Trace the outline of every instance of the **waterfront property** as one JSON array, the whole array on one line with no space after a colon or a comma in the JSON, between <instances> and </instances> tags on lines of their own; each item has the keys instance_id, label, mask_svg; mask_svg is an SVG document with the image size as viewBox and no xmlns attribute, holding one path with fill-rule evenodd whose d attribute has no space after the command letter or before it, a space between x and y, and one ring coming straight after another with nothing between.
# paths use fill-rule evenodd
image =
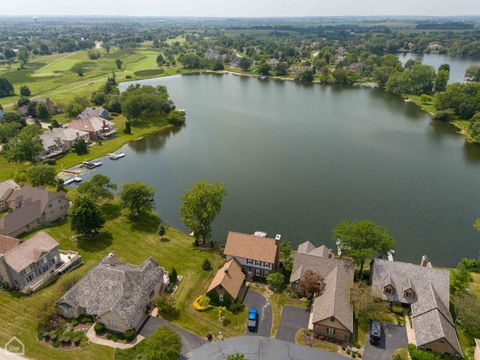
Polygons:
<instances>
[{"instance_id":1,"label":"waterfront property","mask_svg":"<svg viewBox=\"0 0 480 360\"><path fill-rule=\"evenodd\" d=\"M31 231L40 226L45 225L66 217L69 207L69 201L67 200L64 192L50 192L42 188L38 188L27 186L23 186L14 193L7 202L7 206L10 211L0 218L0 234L15 236Z\"/></svg>"},{"instance_id":2,"label":"waterfront property","mask_svg":"<svg viewBox=\"0 0 480 360\"><path fill-rule=\"evenodd\" d=\"M111 120L111 116L109 112L105 109L102 107L86 107L76 118L76 120L82 120L89 119L93 117L99 117L107 120Z\"/></svg>"},{"instance_id":3,"label":"waterfront property","mask_svg":"<svg viewBox=\"0 0 480 360\"><path fill-rule=\"evenodd\" d=\"M279 265L279 240L256 235L245 234L229 231L224 251L227 261L234 259L239 263L243 271L249 277L257 276L258 277L266 277L271 272L278 271Z\"/></svg>"},{"instance_id":4,"label":"waterfront property","mask_svg":"<svg viewBox=\"0 0 480 360\"><path fill-rule=\"evenodd\" d=\"M245 276L240 265L235 259L231 259L224 264L217 272L214 278L210 284L207 291L207 296L211 299L213 304L220 304L229 305L239 299L242 299L245 292L244 281L245 283Z\"/></svg>"},{"instance_id":5,"label":"waterfront property","mask_svg":"<svg viewBox=\"0 0 480 360\"><path fill-rule=\"evenodd\" d=\"M88 132L90 141L105 140L115 136L116 132L113 122L105 119L98 116L97 116L75 120L67 124L69 128L81 131Z\"/></svg>"},{"instance_id":6,"label":"waterfront property","mask_svg":"<svg viewBox=\"0 0 480 360\"><path fill-rule=\"evenodd\" d=\"M13 180L9 179L2 182L0 182L0 211L5 211L8 207L8 200L12 197L15 192L16 191L20 189L20 186Z\"/></svg>"},{"instance_id":7,"label":"waterfront property","mask_svg":"<svg viewBox=\"0 0 480 360\"><path fill-rule=\"evenodd\" d=\"M66 252L60 250L58 242L45 232L40 232L25 241L21 241L12 237L0 235L0 283L6 284L10 288L19 290L25 293L36 291L53 279L58 275L61 275L81 264L81 257L75 252L70 251ZM56 271L61 268L61 271Z\"/></svg>"},{"instance_id":8,"label":"waterfront property","mask_svg":"<svg viewBox=\"0 0 480 360\"><path fill-rule=\"evenodd\" d=\"M402 262L379 259L374 259L372 271L372 296L394 303L410 307L412 314L412 324L415 335L415 344L418 348L443 354L462 356L462 353L452 317L449 308L449 298L450 274L448 270L432 268L430 263L424 256L420 265Z\"/></svg>"},{"instance_id":9,"label":"waterfront property","mask_svg":"<svg viewBox=\"0 0 480 360\"><path fill-rule=\"evenodd\" d=\"M123 263L116 257L110 253L65 294L57 303L59 313L66 318L76 318L83 314L93 316L95 321L103 323L107 329L122 333L129 329L138 330L153 307L154 298L162 293L168 284L168 277L165 272L151 257L138 266Z\"/></svg>"},{"instance_id":10,"label":"waterfront property","mask_svg":"<svg viewBox=\"0 0 480 360\"><path fill-rule=\"evenodd\" d=\"M41 134L40 136L44 150L38 156L39 160L43 160L48 158L52 158L63 154L68 151L75 146L76 142L82 140L88 143L89 139L89 134L88 132L75 129L66 127L68 128L54 128Z\"/></svg>"},{"instance_id":11,"label":"waterfront property","mask_svg":"<svg viewBox=\"0 0 480 360\"><path fill-rule=\"evenodd\" d=\"M290 279L290 283L292 288L302 294L302 290L300 283L307 272L312 272L318 274L323 279L320 293L315 294L310 316L309 327L313 332L314 336L318 338L326 338L342 342L349 341L354 330L353 321L353 310L350 303L350 289L353 283L354 275L354 264L348 260L335 259L331 250L323 245L318 247L307 241L298 247L294 262Z\"/></svg>"}]
</instances>

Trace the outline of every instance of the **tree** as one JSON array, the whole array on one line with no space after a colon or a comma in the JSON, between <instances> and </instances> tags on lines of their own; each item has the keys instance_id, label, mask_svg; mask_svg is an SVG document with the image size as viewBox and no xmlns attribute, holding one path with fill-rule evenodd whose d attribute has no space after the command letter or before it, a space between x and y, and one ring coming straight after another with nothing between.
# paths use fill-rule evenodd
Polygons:
<instances>
[{"instance_id":1,"label":"tree","mask_svg":"<svg viewBox=\"0 0 480 360\"><path fill-rule=\"evenodd\" d=\"M100 58L101 56L100 52L95 50L89 50L87 54L88 54L89 59L94 60L96 60Z\"/></svg>"},{"instance_id":2,"label":"tree","mask_svg":"<svg viewBox=\"0 0 480 360\"><path fill-rule=\"evenodd\" d=\"M76 63L71 67L71 71L75 73L79 76L83 76L85 71L85 70L82 64L80 63Z\"/></svg>"},{"instance_id":3,"label":"tree","mask_svg":"<svg viewBox=\"0 0 480 360\"><path fill-rule=\"evenodd\" d=\"M20 87L20 95L24 97L29 97L31 94L31 92L28 86L24 85Z\"/></svg>"},{"instance_id":4,"label":"tree","mask_svg":"<svg viewBox=\"0 0 480 360\"><path fill-rule=\"evenodd\" d=\"M244 354L239 353L235 353L237 354L232 354L227 356L227 360L247 360L247 359Z\"/></svg>"},{"instance_id":5,"label":"tree","mask_svg":"<svg viewBox=\"0 0 480 360\"><path fill-rule=\"evenodd\" d=\"M48 108L46 104L42 102L37 102L35 108L36 116L41 120L47 120L50 118L50 114Z\"/></svg>"},{"instance_id":6,"label":"tree","mask_svg":"<svg viewBox=\"0 0 480 360\"><path fill-rule=\"evenodd\" d=\"M20 130L21 126L19 123L15 122L0 122L0 143L7 143L11 138L15 137L19 130Z\"/></svg>"},{"instance_id":7,"label":"tree","mask_svg":"<svg viewBox=\"0 0 480 360\"><path fill-rule=\"evenodd\" d=\"M257 68L257 73L262 76L269 76L271 70L271 66L269 64L265 63L261 63Z\"/></svg>"},{"instance_id":8,"label":"tree","mask_svg":"<svg viewBox=\"0 0 480 360\"><path fill-rule=\"evenodd\" d=\"M178 277L177 272L175 268L176 267L172 267L172 269L169 273L169 279L171 284L176 284L177 282Z\"/></svg>"},{"instance_id":9,"label":"tree","mask_svg":"<svg viewBox=\"0 0 480 360\"><path fill-rule=\"evenodd\" d=\"M69 212L71 228L75 233L88 237L95 235L104 225L106 220L104 215L100 208L95 201L88 195L82 194L77 196Z\"/></svg>"},{"instance_id":10,"label":"tree","mask_svg":"<svg viewBox=\"0 0 480 360\"><path fill-rule=\"evenodd\" d=\"M176 360L180 358L182 345L180 335L174 330L166 326L157 328L144 342L146 346L141 347L143 350L142 359L147 360Z\"/></svg>"},{"instance_id":11,"label":"tree","mask_svg":"<svg viewBox=\"0 0 480 360\"><path fill-rule=\"evenodd\" d=\"M465 73L465 78L467 81L478 82L480 81L480 65L472 65L468 67Z\"/></svg>"},{"instance_id":12,"label":"tree","mask_svg":"<svg viewBox=\"0 0 480 360\"><path fill-rule=\"evenodd\" d=\"M139 182L132 182L124 184L124 185L120 195L123 207L129 209L132 215L137 216L151 210L155 207L154 199L155 191L153 187L147 184Z\"/></svg>"},{"instance_id":13,"label":"tree","mask_svg":"<svg viewBox=\"0 0 480 360\"><path fill-rule=\"evenodd\" d=\"M103 43L102 46L106 51L108 53L110 53L111 47L112 46L108 43Z\"/></svg>"},{"instance_id":14,"label":"tree","mask_svg":"<svg viewBox=\"0 0 480 360\"><path fill-rule=\"evenodd\" d=\"M131 125L130 121L126 121L125 124L125 131L124 129L125 134L130 134L132 133L131 129Z\"/></svg>"},{"instance_id":15,"label":"tree","mask_svg":"<svg viewBox=\"0 0 480 360\"><path fill-rule=\"evenodd\" d=\"M278 76L284 76L288 75L288 66L286 63L282 62L278 64L275 69L275 74Z\"/></svg>"},{"instance_id":16,"label":"tree","mask_svg":"<svg viewBox=\"0 0 480 360\"><path fill-rule=\"evenodd\" d=\"M80 139L76 141L74 145L74 149L76 154L79 155L87 154L89 151L88 146L84 139Z\"/></svg>"},{"instance_id":17,"label":"tree","mask_svg":"<svg viewBox=\"0 0 480 360\"><path fill-rule=\"evenodd\" d=\"M280 243L280 252L282 259L283 260L285 261L289 259L292 251L292 247L291 243L287 240L282 240Z\"/></svg>"},{"instance_id":18,"label":"tree","mask_svg":"<svg viewBox=\"0 0 480 360\"><path fill-rule=\"evenodd\" d=\"M240 68L244 71L248 71L250 68L252 64L252 60L247 57L242 57L239 62L239 64Z\"/></svg>"},{"instance_id":19,"label":"tree","mask_svg":"<svg viewBox=\"0 0 480 360\"><path fill-rule=\"evenodd\" d=\"M311 70L307 70L299 73L296 78L297 81L305 83L309 83L313 82L314 78L314 72Z\"/></svg>"},{"instance_id":20,"label":"tree","mask_svg":"<svg viewBox=\"0 0 480 360\"><path fill-rule=\"evenodd\" d=\"M57 184L56 177L56 173L54 167L49 165L42 164L40 165L32 166L26 170L26 174L28 182L34 187L43 186L54 186Z\"/></svg>"},{"instance_id":21,"label":"tree","mask_svg":"<svg viewBox=\"0 0 480 360\"><path fill-rule=\"evenodd\" d=\"M464 330L469 336L471 338L480 338L480 302L477 297L473 294L469 292L463 292L459 294L453 294L452 298L452 302L454 307L454 313L456 313L456 319L461 325Z\"/></svg>"},{"instance_id":22,"label":"tree","mask_svg":"<svg viewBox=\"0 0 480 360\"><path fill-rule=\"evenodd\" d=\"M450 72L446 70L439 70L436 78L434 88L435 92L440 92L445 91L447 86L450 74Z\"/></svg>"},{"instance_id":23,"label":"tree","mask_svg":"<svg viewBox=\"0 0 480 360\"><path fill-rule=\"evenodd\" d=\"M202 64L202 60L198 55L191 53L188 54L179 56L179 61L183 64L184 68L189 69L197 69L201 68Z\"/></svg>"},{"instance_id":24,"label":"tree","mask_svg":"<svg viewBox=\"0 0 480 360\"><path fill-rule=\"evenodd\" d=\"M469 270L468 270L463 262L460 262L455 269L450 272L451 276L450 277L450 290L451 294L459 294L463 292L467 292L469 285L473 280Z\"/></svg>"},{"instance_id":25,"label":"tree","mask_svg":"<svg viewBox=\"0 0 480 360\"><path fill-rule=\"evenodd\" d=\"M169 296L168 297L165 295L163 295L156 298L155 303L157 307L159 314L163 317L168 320L173 320L179 317L179 311L173 298Z\"/></svg>"},{"instance_id":26,"label":"tree","mask_svg":"<svg viewBox=\"0 0 480 360\"><path fill-rule=\"evenodd\" d=\"M67 104L66 110L67 114L71 117L74 118L80 114L85 108L86 107L90 105L88 99L84 96L75 96L71 102Z\"/></svg>"},{"instance_id":27,"label":"tree","mask_svg":"<svg viewBox=\"0 0 480 360\"><path fill-rule=\"evenodd\" d=\"M320 294L325 287L324 278L319 274L311 270L307 270L304 274L300 280L300 292L306 296L307 298L311 299L315 296Z\"/></svg>"},{"instance_id":28,"label":"tree","mask_svg":"<svg viewBox=\"0 0 480 360\"><path fill-rule=\"evenodd\" d=\"M120 98L122 111L130 121L143 120L149 120L162 117L161 116L170 112L175 108L172 101L170 99L166 87L162 86L155 87L151 86L132 86L125 91Z\"/></svg>"},{"instance_id":29,"label":"tree","mask_svg":"<svg viewBox=\"0 0 480 360\"><path fill-rule=\"evenodd\" d=\"M166 60L164 58L162 54L159 54L156 59L156 62L158 66L161 66L166 64Z\"/></svg>"},{"instance_id":30,"label":"tree","mask_svg":"<svg viewBox=\"0 0 480 360\"><path fill-rule=\"evenodd\" d=\"M117 188L116 184L112 183L110 177L100 174L96 174L87 182L81 183L78 189L79 193L91 196L91 198L98 200L109 200L114 198L113 194L111 190L116 190Z\"/></svg>"},{"instance_id":31,"label":"tree","mask_svg":"<svg viewBox=\"0 0 480 360\"><path fill-rule=\"evenodd\" d=\"M202 264L202 269L205 271L211 271L212 269L212 265L210 261L206 258L205 258Z\"/></svg>"},{"instance_id":32,"label":"tree","mask_svg":"<svg viewBox=\"0 0 480 360\"><path fill-rule=\"evenodd\" d=\"M357 282L352 286L350 293L350 300L356 317L363 323L367 323L371 320L377 319L377 315L380 313L384 313L388 310L389 306L387 302L373 298L371 295L371 288L364 282Z\"/></svg>"},{"instance_id":33,"label":"tree","mask_svg":"<svg viewBox=\"0 0 480 360\"><path fill-rule=\"evenodd\" d=\"M190 191L186 191L182 197L182 204L180 208L181 216L182 220L185 224L194 234L196 240L202 239L205 245L211 234L211 225L214 220L221 210L223 198L227 195L227 191L222 183L211 184L205 181L198 181Z\"/></svg>"},{"instance_id":34,"label":"tree","mask_svg":"<svg viewBox=\"0 0 480 360\"><path fill-rule=\"evenodd\" d=\"M121 59L117 58L115 61L115 62L117 69L121 70L120 69L122 68L123 62L122 63Z\"/></svg>"},{"instance_id":35,"label":"tree","mask_svg":"<svg viewBox=\"0 0 480 360\"><path fill-rule=\"evenodd\" d=\"M157 230L157 234L158 234L161 240L163 240L164 237L166 233L166 228L164 224L162 223L161 222L158 226Z\"/></svg>"},{"instance_id":36,"label":"tree","mask_svg":"<svg viewBox=\"0 0 480 360\"><path fill-rule=\"evenodd\" d=\"M336 225L333 231L333 240L341 240L341 250L354 259L357 264L361 266L359 274L361 275L364 267L365 261L381 255L385 255L396 246L395 240L391 236L386 229L378 225L371 221L365 220L361 221L343 221Z\"/></svg>"},{"instance_id":37,"label":"tree","mask_svg":"<svg viewBox=\"0 0 480 360\"><path fill-rule=\"evenodd\" d=\"M279 272L271 272L267 277L267 283L271 290L275 292L280 292L282 289L284 284L285 278L283 274Z\"/></svg>"},{"instance_id":38,"label":"tree","mask_svg":"<svg viewBox=\"0 0 480 360\"><path fill-rule=\"evenodd\" d=\"M0 98L5 97L11 96L15 95L14 89L12 84L8 80L4 78L0 78Z\"/></svg>"},{"instance_id":39,"label":"tree","mask_svg":"<svg viewBox=\"0 0 480 360\"><path fill-rule=\"evenodd\" d=\"M30 103L30 99L28 97L22 96L17 102L17 106L20 107L22 107L28 105Z\"/></svg>"},{"instance_id":40,"label":"tree","mask_svg":"<svg viewBox=\"0 0 480 360\"><path fill-rule=\"evenodd\" d=\"M10 161L22 162L25 161L35 162L37 157L43 149L43 145L39 136L42 130L37 126L33 125L29 125L21 129L18 133L9 143L7 149L4 149L5 157Z\"/></svg>"}]
</instances>

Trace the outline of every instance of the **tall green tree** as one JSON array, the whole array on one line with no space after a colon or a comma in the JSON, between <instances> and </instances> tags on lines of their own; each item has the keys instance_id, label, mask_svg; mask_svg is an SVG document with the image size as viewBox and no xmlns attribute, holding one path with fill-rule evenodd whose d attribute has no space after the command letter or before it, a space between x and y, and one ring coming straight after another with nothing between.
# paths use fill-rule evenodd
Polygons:
<instances>
[{"instance_id":1,"label":"tall green tree","mask_svg":"<svg viewBox=\"0 0 480 360\"><path fill-rule=\"evenodd\" d=\"M211 184L205 181L200 181L195 184L191 190L185 192L182 197L182 204L180 209L182 220L189 229L194 232L195 239L198 240L202 239L205 245L211 234L211 226L214 220L221 210L223 198L227 195L226 189L222 183Z\"/></svg>"},{"instance_id":2,"label":"tall green tree","mask_svg":"<svg viewBox=\"0 0 480 360\"><path fill-rule=\"evenodd\" d=\"M42 141L39 136L42 130L37 126L33 125L23 127L14 138L9 142L4 151L6 158L10 161L22 162L25 161L35 162L37 157L43 149Z\"/></svg>"},{"instance_id":3,"label":"tall green tree","mask_svg":"<svg viewBox=\"0 0 480 360\"><path fill-rule=\"evenodd\" d=\"M114 195L113 196L112 190L116 190L117 188L116 184L112 183L110 178L102 174L96 174L87 182L81 183L78 188L78 192L82 194L90 195L93 199L102 200L108 200L113 199Z\"/></svg>"},{"instance_id":4,"label":"tall green tree","mask_svg":"<svg viewBox=\"0 0 480 360\"><path fill-rule=\"evenodd\" d=\"M24 97L29 97L31 94L31 92L28 86L24 85L22 87L21 85L20 91L20 95Z\"/></svg>"},{"instance_id":5,"label":"tall green tree","mask_svg":"<svg viewBox=\"0 0 480 360\"><path fill-rule=\"evenodd\" d=\"M26 172L27 179L30 184L35 187L40 186L54 186L57 184L56 177L56 172L53 166L48 165L44 164L33 166L27 169Z\"/></svg>"},{"instance_id":6,"label":"tall green tree","mask_svg":"<svg viewBox=\"0 0 480 360\"><path fill-rule=\"evenodd\" d=\"M4 78L0 78L0 98L5 97L11 96L15 95L14 89L12 83L11 85L10 81Z\"/></svg>"},{"instance_id":7,"label":"tall green tree","mask_svg":"<svg viewBox=\"0 0 480 360\"><path fill-rule=\"evenodd\" d=\"M240 68L244 71L248 71L250 68L252 64L252 62L250 58L246 57L242 57L239 62L239 64Z\"/></svg>"},{"instance_id":8,"label":"tall green tree","mask_svg":"<svg viewBox=\"0 0 480 360\"><path fill-rule=\"evenodd\" d=\"M445 70L439 70L436 77L435 82L434 88L435 92L440 92L445 91L447 86L450 74L449 71Z\"/></svg>"},{"instance_id":9,"label":"tall green tree","mask_svg":"<svg viewBox=\"0 0 480 360\"><path fill-rule=\"evenodd\" d=\"M480 65L470 65L472 66L468 67L465 73L465 79L469 81L475 82L479 82L480 80Z\"/></svg>"},{"instance_id":10,"label":"tall green tree","mask_svg":"<svg viewBox=\"0 0 480 360\"><path fill-rule=\"evenodd\" d=\"M104 226L106 220L102 211L95 201L88 195L82 194L76 197L69 212L71 228L75 233L87 237L91 237L98 233Z\"/></svg>"},{"instance_id":11,"label":"tall green tree","mask_svg":"<svg viewBox=\"0 0 480 360\"><path fill-rule=\"evenodd\" d=\"M123 188L120 194L122 206L129 209L132 215L136 216L142 214L151 210L155 207L154 199L155 191L153 187L147 184L140 182L132 182L124 184Z\"/></svg>"},{"instance_id":12,"label":"tall green tree","mask_svg":"<svg viewBox=\"0 0 480 360\"><path fill-rule=\"evenodd\" d=\"M163 326L156 329L145 341L145 346L142 347L143 350L142 359L147 360L177 360L180 358L182 345L180 335L174 330L167 326Z\"/></svg>"},{"instance_id":13,"label":"tall green tree","mask_svg":"<svg viewBox=\"0 0 480 360\"><path fill-rule=\"evenodd\" d=\"M122 68L123 62L122 63L121 59L117 58L115 61L115 62L117 69L121 70L120 69Z\"/></svg>"},{"instance_id":14,"label":"tall green tree","mask_svg":"<svg viewBox=\"0 0 480 360\"><path fill-rule=\"evenodd\" d=\"M258 65L257 69L257 73L262 76L269 76L271 70L271 66L268 64L266 63L262 63Z\"/></svg>"},{"instance_id":15,"label":"tall green tree","mask_svg":"<svg viewBox=\"0 0 480 360\"><path fill-rule=\"evenodd\" d=\"M48 108L46 104L42 102L38 102L35 107L35 110L37 118L41 120L47 120L50 118L50 114Z\"/></svg>"},{"instance_id":16,"label":"tall green tree","mask_svg":"<svg viewBox=\"0 0 480 360\"><path fill-rule=\"evenodd\" d=\"M155 87L151 86L131 86L122 94L120 99L122 112L126 115L129 120L133 122L139 120L148 120L157 119L175 109L173 102L170 99L166 87L162 86Z\"/></svg>"},{"instance_id":17,"label":"tall green tree","mask_svg":"<svg viewBox=\"0 0 480 360\"><path fill-rule=\"evenodd\" d=\"M79 76L83 76L85 72L85 70L82 64L80 63L76 63L71 67L71 71L75 73Z\"/></svg>"},{"instance_id":18,"label":"tall green tree","mask_svg":"<svg viewBox=\"0 0 480 360\"><path fill-rule=\"evenodd\" d=\"M347 221L345 220L336 225L333 231L333 240L341 240L341 248L344 253L353 258L356 263L360 266L360 273L361 275L366 261L375 257L383 255L387 255L388 251L395 248L396 242L385 228L378 225L371 221L366 220L360 221Z\"/></svg>"}]
</instances>

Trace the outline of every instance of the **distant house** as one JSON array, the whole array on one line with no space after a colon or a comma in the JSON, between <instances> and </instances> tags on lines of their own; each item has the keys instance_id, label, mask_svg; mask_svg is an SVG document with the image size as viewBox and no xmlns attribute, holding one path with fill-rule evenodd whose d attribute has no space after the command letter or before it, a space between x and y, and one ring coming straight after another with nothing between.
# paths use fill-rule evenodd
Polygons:
<instances>
[{"instance_id":1,"label":"distant house","mask_svg":"<svg viewBox=\"0 0 480 360\"><path fill-rule=\"evenodd\" d=\"M363 63L359 62L350 64L349 65L344 67L344 69L349 71L357 73L361 73L365 67Z\"/></svg>"},{"instance_id":2,"label":"distant house","mask_svg":"<svg viewBox=\"0 0 480 360\"><path fill-rule=\"evenodd\" d=\"M229 231L224 251L227 261L234 259L239 263L242 268L243 272L250 276L266 277L269 273L278 271L279 263L279 240L258 236Z\"/></svg>"},{"instance_id":3,"label":"distant house","mask_svg":"<svg viewBox=\"0 0 480 360\"><path fill-rule=\"evenodd\" d=\"M293 74L297 74L306 71L311 71L313 70L313 66L302 65L298 65L296 66L292 66L288 69L289 73Z\"/></svg>"},{"instance_id":4,"label":"distant house","mask_svg":"<svg viewBox=\"0 0 480 360\"><path fill-rule=\"evenodd\" d=\"M266 63L274 69L277 67L280 62L279 60L275 58L272 58L266 61Z\"/></svg>"},{"instance_id":5,"label":"distant house","mask_svg":"<svg viewBox=\"0 0 480 360\"><path fill-rule=\"evenodd\" d=\"M210 60L215 59L219 59L221 56L218 50L216 49L208 49L204 54L204 56L205 58Z\"/></svg>"},{"instance_id":6,"label":"distant house","mask_svg":"<svg viewBox=\"0 0 480 360\"><path fill-rule=\"evenodd\" d=\"M15 192L16 191L20 189L20 187L15 181L11 180L5 180L7 181L0 182L0 211L4 211L4 210L8 209L8 200L12 197Z\"/></svg>"},{"instance_id":7,"label":"distant house","mask_svg":"<svg viewBox=\"0 0 480 360\"><path fill-rule=\"evenodd\" d=\"M18 111L19 115L25 116L30 115L34 116L34 110L36 106L36 104L40 103L44 103L47 107L48 111L50 115L54 115L58 113L58 110L54 103L48 98L37 98L35 99L31 99L29 104L19 107L17 111Z\"/></svg>"},{"instance_id":8,"label":"distant house","mask_svg":"<svg viewBox=\"0 0 480 360\"><path fill-rule=\"evenodd\" d=\"M13 196L7 201L7 206L10 211L0 218L0 234L11 236L16 236L31 231L40 226L51 223L66 216L68 212L69 202L66 198L64 192L52 193L40 188L25 186L15 192Z\"/></svg>"},{"instance_id":9,"label":"distant house","mask_svg":"<svg viewBox=\"0 0 480 360\"><path fill-rule=\"evenodd\" d=\"M89 141L89 133L84 131L78 130L71 128L54 128L41 134L40 137L44 149L38 156L40 160L55 157L64 153L73 148L76 142L80 140Z\"/></svg>"},{"instance_id":10,"label":"distant house","mask_svg":"<svg viewBox=\"0 0 480 360\"><path fill-rule=\"evenodd\" d=\"M30 292L36 290L58 275L57 270L63 265L70 266L69 270L81 264L81 257L76 252L64 252L60 250L58 242L45 232L39 232L27 240L21 241L12 237L0 235L0 283L6 284L11 288L19 290L23 292Z\"/></svg>"},{"instance_id":11,"label":"distant house","mask_svg":"<svg viewBox=\"0 0 480 360\"><path fill-rule=\"evenodd\" d=\"M87 132L91 141L106 139L113 137L116 133L113 122L102 118L98 116L95 116L90 118L75 120L67 124L68 127L80 131Z\"/></svg>"},{"instance_id":12,"label":"distant house","mask_svg":"<svg viewBox=\"0 0 480 360\"><path fill-rule=\"evenodd\" d=\"M243 57L242 56L238 54L235 54L231 56L230 61L230 66L234 67L238 67L240 66L240 62Z\"/></svg>"},{"instance_id":13,"label":"distant house","mask_svg":"<svg viewBox=\"0 0 480 360\"><path fill-rule=\"evenodd\" d=\"M122 263L114 254L109 254L91 270L57 302L59 313L66 318L76 318L83 314L93 316L96 322L102 322L108 330L123 332L131 328L138 331L153 306L154 298L163 292L168 283L168 277L165 272L151 257L138 266Z\"/></svg>"},{"instance_id":14,"label":"distant house","mask_svg":"<svg viewBox=\"0 0 480 360\"><path fill-rule=\"evenodd\" d=\"M410 307L412 312L412 324L415 335L416 346L421 349L432 351L442 354L448 354L462 357L462 353L455 329L454 323L449 310L449 296L450 274L448 270L432 268L430 262L424 257L421 265L380 259L375 259L373 264L372 281L372 296L394 303L403 304Z\"/></svg>"},{"instance_id":15,"label":"distant house","mask_svg":"<svg viewBox=\"0 0 480 360\"><path fill-rule=\"evenodd\" d=\"M222 268L218 270L207 291L207 295L212 299L212 303L229 305L239 299L243 298L245 287L244 288L245 276L241 267L235 259L228 260Z\"/></svg>"},{"instance_id":16,"label":"distant house","mask_svg":"<svg viewBox=\"0 0 480 360\"><path fill-rule=\"evenodd\" d=\"M81 120L88 119L94 117L100 117L107 120L111 120L111 116L109 112L105 109L102 107L86 107L76 118L76 120Z\"/></svg>"},{"instance_id":17,"label":"distant house","mask_svg":"<svg viewBox=\"0 0 480 360\"><path fill-rule=\"evenodd\" d=\"M325 246L316 247L308 241L298 246L294 262L290 279L291 287L295 290L301 292L300 282L307 271L311 271L320 275L324 280L323 289L315 298L312 306L309 326L313 331L314 337L328 338L343 342L348 341L353 333L354 328L353 317L353 310L350 303L350 289L353 283L354 275L354 266L351 261L335 259L332 251Z\"/></svg>"}]
</instances>

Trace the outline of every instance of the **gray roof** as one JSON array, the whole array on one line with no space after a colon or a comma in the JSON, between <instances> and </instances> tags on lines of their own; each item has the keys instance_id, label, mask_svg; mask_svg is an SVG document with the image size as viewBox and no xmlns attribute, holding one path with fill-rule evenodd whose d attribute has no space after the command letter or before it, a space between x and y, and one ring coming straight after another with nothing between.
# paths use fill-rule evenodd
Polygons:
<instances>
[{"instance_id":1,"label":"gray roof","mask_svg":"<svg viewBox=\"0 0 480 360\"><path fill-rule=\"evenodd\" d=\"M102 107L93 108L91 107L86 107L77 117L77 119L81 120L82 119L88 119L94 117L102 117L105 111L107 113L109 112Z\"/></svg>"},{"instance_id":2,"label":"gray roof","mask_svg":"<svg viewBox=\"0 0 480 360\"><path fill-rule=\"evenodd\" d=\"M65 303L73 307L79 306L85 309L88 314L100 316L110 311L118 315L128 326L133 327L137 325L135 322L144 311L147 304L151 301L150 294L156 284L163 281L164 271L151 257L139 266L124 264L117 259L113 254L110 254L91 270L57 302Z\"/></svg>"},{"instance_id":3,"label":"gray roof","mask_svg":"<svg viewBox=\"0 0 480 360\"><path fill-rule=\"evenodd\" d=\"M184 359L197 360L225 360L228 355L239 353L244 354L247 359L252 360L341 360L346 358L336 354L322 350L300 345L285 341L257 336L243 336L241 337L229 338L222 341L209 342L184 355Z\"/></svg>"},{"instance_id":4,"label":"gray roof","mask_svg":"<svg viewBox=\"0 0 480 360\"><path fill-rule=\"evenodd\" d=\"M454 323L449 310L449 294L450 274L448 270L438 269L408 263L379 259L375 259L373 264L372 287L372 296L389 301L411 304L413 325L417 347L424 345L436 340L444 339L461 355L461 348L455 330ZM411 299L404 299L403 292L408 289L412 289L416 295ZM395 292L390 295L383 292L386 285L393 285Z\"/></svg>"},{"instance_id":5,"label":"gray roof","mask_svg":"<svg viewBox=\"0 0 480 360\"><path fill-rule=\"evenodd\" d=\"M15 181L11 180L6 180L2 182L0 182L0 200L3 201L7 200L13 193L16 190L20 188L18 184Z\"/></svg>"},{"instance_id":6,"label":"gray roof","mask_svg":"<svg viewBox=\"0 0 480 360\"><path fill-rule=\"evenodd\" d=\"M61 147L65 141L73 141L80 136L84 136L88 134L88 132L66 127L68 128L54 128L41 134L40 137L42 141L43 146L46 150L52 146L57 146Z\"/></svg>"},{"instance_id":7,"label":"gray roof","mask_svg":"<svg viewBox=\"0 0 480 360\"><path fill-rule=\"evenodd\" d=\"M348 330L353 332L353 310L350 303L350 290L353 283L354 275L354 267L352 262L347 260L342 260L329 257L330 252L328 248L323 245L317 248L309 242L300 244L297 250L291 275L290 282L294 282L300 280L305 272L309 270L313 271L321 275L325 281L325 287L321 295L315 298L312 310L312 322L315 323L333 317L342 323Z\"/></svg>"}]
</instances>

